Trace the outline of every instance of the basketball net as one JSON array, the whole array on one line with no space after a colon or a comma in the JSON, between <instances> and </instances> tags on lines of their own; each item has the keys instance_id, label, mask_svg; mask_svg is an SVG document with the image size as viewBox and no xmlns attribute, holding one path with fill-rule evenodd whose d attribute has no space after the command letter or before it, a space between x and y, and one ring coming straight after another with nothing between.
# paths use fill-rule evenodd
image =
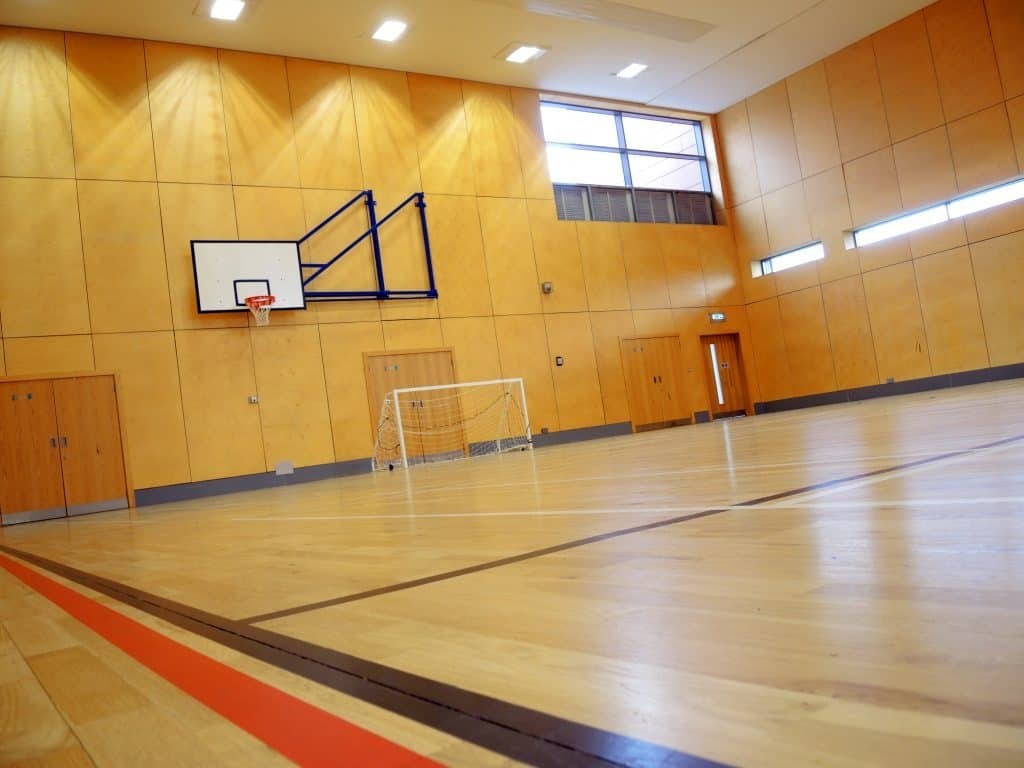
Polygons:
<instances>
[{"instance_id":1,"label":"basketball net","mask_svg":"<svg viewBox=\"0 0 1024 768\"><path fill-rule=\"evenodd\" d=\"M244 300L255 319L256 326L265 326L269 325L271 307L277 299L271 295L257 295L248 297Z\"/></svg>"}]
</instances>

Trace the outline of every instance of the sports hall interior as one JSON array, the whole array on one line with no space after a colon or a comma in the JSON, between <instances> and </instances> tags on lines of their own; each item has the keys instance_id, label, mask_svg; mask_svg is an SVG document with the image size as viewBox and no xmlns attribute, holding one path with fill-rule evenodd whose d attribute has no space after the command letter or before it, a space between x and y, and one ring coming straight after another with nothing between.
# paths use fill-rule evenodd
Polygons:
<instances>
[{"instance_id":1,"label":"sports hall interior","mask_svg":"<svg viewBox=\"0 0 1024 768\"><path fill-rule=\"evenodd\" d=\"M539 89L265 53L25 26L0 26L0 380L115 374L129 489L138 507L0 528L0 765L156 765L1021 765L1024 760L1024 200L863 247L847 247L850 230L1013 179L1024 173L1024 5L1020 0L938 0L710 115L562 94L571 102L699 120L709 167L715 225L559 220L548 170ZM424 192L438 298L314 303L305 310L271 312L270 327L255 327L248 313L198 314L191 240L294 240L365 188L388 210L414 192ZM451 349L456 382L523 378L534 451L370 474L375 415L367 402L365 353ZM622 338L679 336L687 425L634 433ZM715 410L701 336L736 336L746 417L695 423ZM418 219L409 215L380 230L388 274L398 286L420 284L424 271ZM824 259L759 277L750 265L816 240ZM337 288L373 281L366 242L328 278ZM327 257L366 226L359 217L339 218L317 255ZM271 713L249 717L241 677L257 681ZM282 461L325 479L304 483L273 474Z\"/></svg>"}]
</instances>

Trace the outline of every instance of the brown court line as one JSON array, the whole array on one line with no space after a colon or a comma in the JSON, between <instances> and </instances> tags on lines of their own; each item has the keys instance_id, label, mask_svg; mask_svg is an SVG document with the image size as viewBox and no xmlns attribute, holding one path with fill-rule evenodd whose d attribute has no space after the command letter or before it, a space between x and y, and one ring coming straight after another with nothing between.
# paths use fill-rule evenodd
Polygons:
<instances>
[{"instance_id":1,"label":"brown court line","mask_svg":"<svg viewBox=\"0 0 1024 768\"><path fill-rule=\"evenodd\" d=\"M595 535L491 561L347 595L239 619L242 624L255 624L410 589L489 570L612 539L675 525L728 512L738 507L750 507L862 479L903 470L1023 440L1024 434L989 443L855 475L826 481L741 502L725 508L716 508Z\"/></svg>"},{"instance_id":2,"label":"brown court line","mask_svg":"<svg viewBox=\"0 0 1024 768\"><path fill-rule=\"evenodd\" d=\"M177 603L0 543L1 550L190 631L285 670L511 758L545 768L567 766L636 766L644 768L713 768L723 764L633 738L598 729L399 670ZM869 477L891 473L1023 440L1024 434L989 443L745 501L733 507L751 506ZM612 532L418 581L428 583L579 546L616 537L719 514L730 509L710 509L702 512ZM372 592L381 594L418 585L408 582Z\"/></svg>"}]
</instances>

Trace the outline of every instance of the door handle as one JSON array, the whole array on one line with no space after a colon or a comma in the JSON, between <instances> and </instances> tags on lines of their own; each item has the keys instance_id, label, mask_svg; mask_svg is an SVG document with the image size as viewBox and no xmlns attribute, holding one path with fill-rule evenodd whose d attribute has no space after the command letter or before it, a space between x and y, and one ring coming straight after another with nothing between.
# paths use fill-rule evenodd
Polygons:
<instances>
[{"instance_id":1,"label":"door handle","mask_svg":"<svg viewBox=\"0 0 1024 768\"><path fill-rule=\"evenodd\" d=\"M61 445L64 449L68 447L68 439L66 435L65 436L61 436L60 441L61 441Z\"/></svg>"},{"instance_id":2,"label":"door handle","mask_svg":"<svg viewBox=\"0 0 1024 768\"><path fill-rule=\"evenodd\" d=\"M51 436L49 439L50 446L53 448L57 448L57 438Z\"/></svg>"}]
</instances>

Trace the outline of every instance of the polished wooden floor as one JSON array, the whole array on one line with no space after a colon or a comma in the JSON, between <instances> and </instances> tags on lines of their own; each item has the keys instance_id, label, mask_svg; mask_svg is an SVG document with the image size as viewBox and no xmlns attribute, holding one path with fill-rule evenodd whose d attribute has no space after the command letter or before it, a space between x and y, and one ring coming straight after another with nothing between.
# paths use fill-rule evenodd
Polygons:
<instances>
[{"instance_id":1,"label":"polished wooden floor","mask_svg":"<svg viewBox=\"0 0 1024 768\"><path fill-rule=\"evenodd\" d=\"M0 543L224 617L507 702L707 759L743 766L1024 766L1024 380L659 431L491 458L344 479L3 529ZM284 759L126 656L0 570L0 763L70 765L275 765ZM97 599L191 646L446 765L509 765L513 760L261 662L100 595ZM515 560L516 556L571 542L575 545Z\"/></svg>"}]
</instances>

